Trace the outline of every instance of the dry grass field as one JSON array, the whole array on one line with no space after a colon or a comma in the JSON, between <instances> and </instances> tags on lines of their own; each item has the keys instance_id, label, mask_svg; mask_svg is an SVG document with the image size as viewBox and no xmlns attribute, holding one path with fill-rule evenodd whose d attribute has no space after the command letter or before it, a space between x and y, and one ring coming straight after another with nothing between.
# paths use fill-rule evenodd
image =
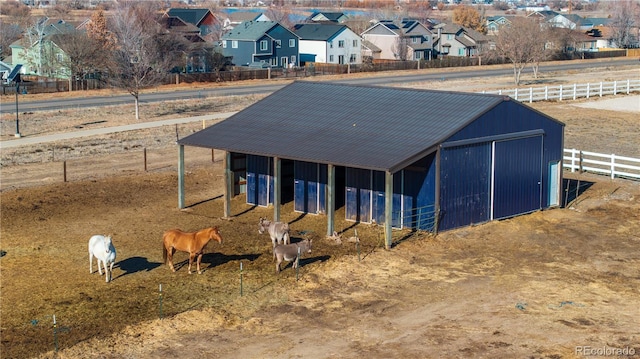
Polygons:
<instances>
[{"instance_id":1,"label":"dry grass field","mask_svg":"<svg viewBox=\"0 0 640 359\"><path fill-rule=\"evenodd\" d=\"M272 209L247 206L242 195L232 201L232 218L222 218L221 162L211 160L210 150L188 149L186 185L188 209L177 210L175 127L17 149L3 150L0 171L0 247L4 253L0 261L0 357L5 358L149 358L187 356L225 358L488 357L566 358L583 357L584 350L609 348L635 351L630 357L640 357L640 332L638 325L640 298L640 183L585 174L565 173L565 177L581 184L581 194L567 207L432 235L394 232L394 248L383 250L381 228L346 222L339 209L336 226L347 237L357 232L362 241L358 248L352 243L337 244L325 238L325 218L294 213L290 202L284 205L281 217L291 225L295 239L313 238L313 253L304 257L298 273L289 266L276 276L268 235L257 234L258 217L272 217ZM638 113L584 108L570 103L531 105L567 124L565 147L640 157ZM214 225L221 227L224 243L210 243L203 259L204 274L186 274L186 254L178 253L176 274L162 264L161 239L163 231L176 227L190 231ZM121 124L132 120L132 106L29 114L24 131L34 133L64 131L98 119L107 121L96 126ZM209 99L196 103L179 102L144 106L145 121L237 110L260 98L244 99ZM107 283L96 273L88 274L87 241L95 233L112 234L118 253L113 282ZM155 153L148 172L128 167L132 157L139 158L142 146ZM60 180L59 160L67 159L71 168L82 167L67 183ZM582 74L584 78L637 76L637 69L620 69L624 72ZM443 90L482 85L472 83L433 84ZM10 118L2 118L2 140L10 140L7 128ZM544 74L548 82L565 81L564 74ZM197 130L201 123L178 128L180 135ZM34 187L30 178L43 183Z\"/></svg>"}]
</instances>

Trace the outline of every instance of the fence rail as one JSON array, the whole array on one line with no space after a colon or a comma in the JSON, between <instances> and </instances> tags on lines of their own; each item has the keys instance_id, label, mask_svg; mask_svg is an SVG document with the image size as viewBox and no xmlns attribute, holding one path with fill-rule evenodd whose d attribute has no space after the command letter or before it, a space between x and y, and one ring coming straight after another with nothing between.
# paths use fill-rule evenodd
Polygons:
<instances>
[{"instance_id":1,"label":"fence rail","mask_svg":"<svg viewBox=\"0 0 640 359\"><path fill-rule=\"evenodd\" d=\"M575 100L580 98L602 97L607 95L628 94L636 92L640 92L640 79L634 80L628 79L623 81L604 82L554 86L519 88L506 90L488 91L484 91L481 93L504 95L508 96L518 101L531 103L535 101L552 101Z\"/></svg>"},{"instance_id":2,"label":"fence rail","mask_svg":"<svg viewBox=\"0 0 640 359\"><path fill-rule=\"evenodd\" d=\"M599 174L609 175L612 179L617 177L627 179L640 180L640 159L610 154L604 154L577 150L575 149L564 149L565 156L563 156L563 168L569 169L572 172L591 172Z\"/></svg>"}]
</instances>

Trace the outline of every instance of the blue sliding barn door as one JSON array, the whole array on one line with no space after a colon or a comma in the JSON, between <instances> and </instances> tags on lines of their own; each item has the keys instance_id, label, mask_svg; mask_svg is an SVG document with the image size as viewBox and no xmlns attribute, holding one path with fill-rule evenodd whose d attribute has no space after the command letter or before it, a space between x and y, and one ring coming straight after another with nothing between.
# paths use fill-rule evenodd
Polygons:
<instances>
[{"instance_id":1,"label":"blue sliding barn door","mask_svg":"<svg viewBox=\"0 0 640 359\"><path fill-rule=\"evenodd\" d=\"M491 159L492 148L489 142L442 149L441 157L440 221L439 228L445 230L488 221L490 213Z\"/></svg>"},{"instance_id":2,"label":"blue sliding barn door","mask_svg":"<svg viewBox=\"0 0 640 359\"><path fill-rule=\"evenodd\" d=\"M542 136L537 136L505 141L495 142L494 175L493 218L498 219L539 210L542 206L542 188L541 184L543 171L542 154Z\"/></svg>"}]
</instances>

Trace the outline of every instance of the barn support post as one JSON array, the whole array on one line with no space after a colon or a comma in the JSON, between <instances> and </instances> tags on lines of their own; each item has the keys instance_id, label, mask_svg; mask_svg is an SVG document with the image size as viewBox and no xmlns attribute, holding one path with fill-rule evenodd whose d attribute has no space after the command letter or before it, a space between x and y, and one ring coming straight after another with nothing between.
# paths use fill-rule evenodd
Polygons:
<instances>
[{"instance_id":1,"label":"barn support post","mask_svg":"<svg viewBox=\"0 0 640 359\"><path fill-rule=\"evenodd\" d=\"M328 199L327 208L327 236L332 236L334 231L335 223L335 166L329 163L328 168L328 172L327 195Z\"/></svg>"},{"instance_id":2,"label":"barn support post","mask_svg":"<svg viewBox=\"0 0 640 359\"><path fill-rule=\"evenodd\" d=\"M233 181L233 173L231 170L231 154L228 150L224 152L223 160L224 176L223 175L224 185L224 203L223 208L224 214L224 218L231 218L231 201Z\"/></svg>"},{"instance_id":3,"label":"barn support post","mask_svg":"<svg viewBox=\"0 0 640 359\"><path fill-rule=\"evenodd\" d=\"M386 249L391 249L392 243L392 209L393 187L393 174L387 170L385 173L385 226L384 224L385 232L385 245Z\"/></svg>"},{"instance_id":4,"label":"barn support post","mask_svg":"<svg viewBox=\"0 0 640 359\"><path fill-rule=\"evenodd\" d=\"M274 197L273 201L274 207L274 221L278 222L280 219L281 195L281 158L277 157L274 157Z\"/></svg>"},{"instance_id":5,"label":"barn support post","mask_svg":"<svg viewBox=\"0 0 640 359\"><path fill-rule=\"evenodd\" d=\"M182 210L185 206L185 199L184 192L185 194L184 172L184 145L179 145L178 174L178 208Z\"/></svg>"}]
</instances>

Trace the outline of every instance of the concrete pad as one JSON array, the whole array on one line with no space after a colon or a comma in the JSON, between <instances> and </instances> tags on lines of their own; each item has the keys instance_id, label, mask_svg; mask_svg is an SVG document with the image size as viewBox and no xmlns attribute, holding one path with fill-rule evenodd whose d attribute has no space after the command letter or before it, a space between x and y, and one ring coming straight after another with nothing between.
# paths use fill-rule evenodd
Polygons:
<instances>
[{"instance_id":1,"label":"concrete pad","mask_svg":"<svg viewBox=\"0 0 640 359\"><path fill-rule=\"evenodd\" d=\"M593 98L588 102L580 103L573 105L579 107L601 109L615 111L631 112L640 113L640 95L618 95L617 97L597 98Z\"/></svg>"}]
</instances>

